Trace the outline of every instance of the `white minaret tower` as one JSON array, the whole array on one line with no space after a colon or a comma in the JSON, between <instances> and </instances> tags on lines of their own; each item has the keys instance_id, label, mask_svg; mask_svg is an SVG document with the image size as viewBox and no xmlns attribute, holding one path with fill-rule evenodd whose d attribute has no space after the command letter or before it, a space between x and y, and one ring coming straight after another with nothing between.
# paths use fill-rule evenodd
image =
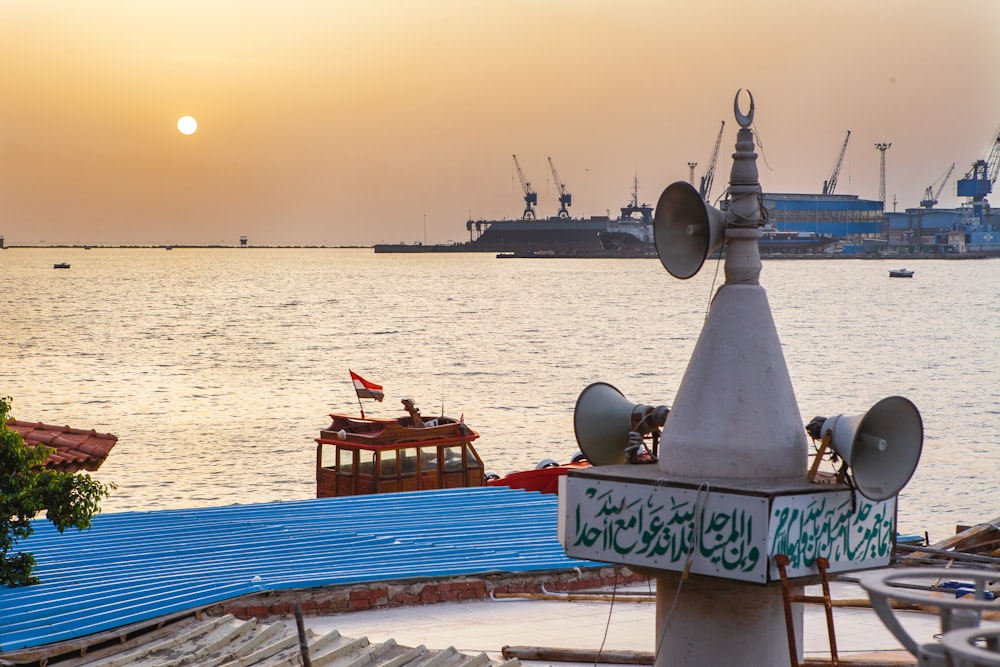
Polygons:
<instances>
[{"instance_id":1,"label":"white minaret tower","mask_svg":"<svg viewBox=\"0 0 1000 667\"><path fill-rule=\"evenodd\" d=\"M752 96L748 115L740 113L738 95L734 107L739 126L729 189L730 201L723 221L726 247L725 284L717 291L662 433L659 468L669 478L682 477L710 484L719 479L765 481L783 478L805 479L809 446L765 290L759 283L761 264L758 249L761 187L759 183L752 123L754 110ZM773 665L788 663L788 652L781 587L748 585L689 577L678 591L678 575L670 573L657 578L657 636L663 638L655 666L744 664ZM671 223L688 229L690 223L679 218ZM671 270L670 254L664 264ZM801 629L801 609L797 621Z\"/></svg>"},{"instance_id":2,"label":"white minaret tower","mask_svg":"<svg viewBox=\"0 0 1000 667\"><path fill-rule=\"evenodd\" d=\"M787 605L781 579L789 580L789 600L801 596L803 583L837 572L887 566L894 546L896 496L915 468L923 437L918 411L901 396L883 400L862 416L826 418L808 433L821 440L820 454L831 447L852 467L854 483L849 485L845 468L822 484L816 483L819 454L809 470L809 445L766 294L759 281L762 267L758 249L762 202L754 149L752 95L748 113L741 113L738 92L733 107L739 127L725 210L713 209L690 183L681 180L666 187L657 204L654 225L656 250L664 267L676 278L691 278L714 251L725 248L725 283L716 293L671 408L630 403L615 387L597 381L582 391L574 411L574 429L579 446L593 467L568 470L560 490L560 538L569 556L630 566L652 574L657 580L656 667L794 664L801 661L803 613L800 604ZM653 440L652 457L641 453L647 436Z\"/></svg>"}]
</instances>

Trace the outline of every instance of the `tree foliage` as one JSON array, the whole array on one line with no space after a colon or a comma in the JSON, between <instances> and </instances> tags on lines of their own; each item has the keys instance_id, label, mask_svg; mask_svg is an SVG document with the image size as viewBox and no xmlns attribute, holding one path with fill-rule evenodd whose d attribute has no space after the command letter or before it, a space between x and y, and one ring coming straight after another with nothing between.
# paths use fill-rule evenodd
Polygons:
<instances>
[{"instance_id":1,"label":"tree foliage","mask_svg":"<svg viewBox=\"0 0 1000 667\"><path fill-rule=\"evenodd\" d=\"M44 462L50 450L43 446L28 446L19 433L9 428L7 424L11 402L10 397L0 397L0 581L12 587L38 583L38 578L32 575L36 562L32 554L25 552L11 553L18 541L27 539L33 532L31 520L44 510L48 520L52 522L60 533L71 527L82 530L89 528L93 517L100 511L99 503L115 487L94 480L87 474L61 472L45 468Z\"/></svg>"}]
</instances>

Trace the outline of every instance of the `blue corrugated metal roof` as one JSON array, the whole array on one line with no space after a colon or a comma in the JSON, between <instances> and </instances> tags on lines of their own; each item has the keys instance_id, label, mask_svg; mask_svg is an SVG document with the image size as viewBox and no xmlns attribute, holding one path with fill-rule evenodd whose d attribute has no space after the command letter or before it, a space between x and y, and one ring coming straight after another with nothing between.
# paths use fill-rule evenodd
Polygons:
<instances>
[{"instance_id":1,"label":"blue corrugated metal roof","mask_svg":"<svg viewBox=\"0 0 1000 667\"><path fill-rule=\"evenodd\" d=\"M89 531L60 534L46 520L35 521L35 533L19 546L36 555L39 586L0 589L0 651L11 651L79 637L257 592L426 577L432 578L500 572L524 572L577 567L586 563L567 557L556 537L557 497L499 486L231 506L98 515Z\"/></svg>"}]
</instances>

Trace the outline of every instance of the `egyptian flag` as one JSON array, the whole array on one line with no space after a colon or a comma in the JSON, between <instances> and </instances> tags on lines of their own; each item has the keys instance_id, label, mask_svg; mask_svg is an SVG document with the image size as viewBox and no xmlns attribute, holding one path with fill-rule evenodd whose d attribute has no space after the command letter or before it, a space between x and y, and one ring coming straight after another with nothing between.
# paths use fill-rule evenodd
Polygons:
<instances>
[{"instance_id":1,"label":"egyptian flag","mask_svg":"<svg viewBox=\"0 0 1000 667\"><path fill-rule=\"evenodd\" d=\"M358 398L371 398L380 402L384 399L383 387L368 381L352 371L350 373Z\"/></svg>"}]
</instances>

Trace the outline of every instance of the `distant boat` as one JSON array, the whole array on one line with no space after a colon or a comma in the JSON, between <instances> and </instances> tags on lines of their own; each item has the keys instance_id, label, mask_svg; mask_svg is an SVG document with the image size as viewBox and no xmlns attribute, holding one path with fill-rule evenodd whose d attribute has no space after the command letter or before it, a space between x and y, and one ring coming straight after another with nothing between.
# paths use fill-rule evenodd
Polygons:
<instances>
[{"instance_id":1,"label":"distant boat","mask_svg":"<svg viewBox=\"0 0 1000 667\"><path fill-rule=\"evenodd\" d=\"M59 263L55 263L53 266L54 269L69 269L71 265L69 263L61 262Z\"/></svg>"},{"instance_id":2,"label":"distant boat","mask_svg":"<svg viewBox=\"0 0 1000 667\"><path fill-rule=\"evenodd\" d=\"M889 277L900 278L912 278L915 271L902 268L900 269L889 269Z\"/></svg>"}]
</instances>

